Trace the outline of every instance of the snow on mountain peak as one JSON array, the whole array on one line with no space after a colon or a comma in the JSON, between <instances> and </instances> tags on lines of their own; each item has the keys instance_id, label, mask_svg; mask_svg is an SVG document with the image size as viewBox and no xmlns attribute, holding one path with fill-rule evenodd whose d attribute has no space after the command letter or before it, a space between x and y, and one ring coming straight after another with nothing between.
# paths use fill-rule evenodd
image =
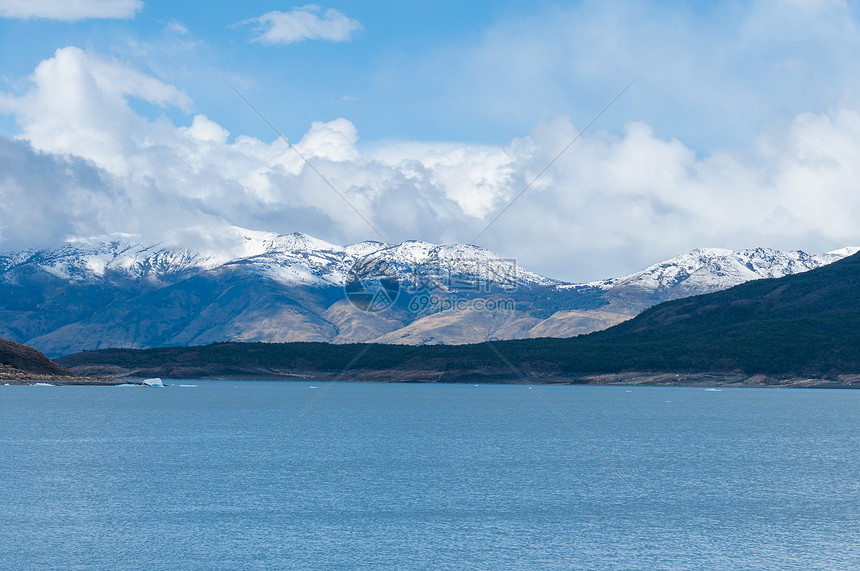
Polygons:
<instances>
[{"instance_id":1,"label":"snow on mountain peak","mask_svg":"<svg viewBox=\"0 0 860 571\"><path fill-rule=\"evenodd\" d=\"M499 284L533 286L555 286L561 289L581 287L544 277L519 267L515 260L506 259L483 247L466 244L438 245L416 239L393 245L370 240L341 247L300 232L282 234L233 227L203 242L219 244L219 249L198 249L145 242L139 235L115 234L72 240L57 250L20 252L0 257L0 273L23 264L34 264L56 277L73 282L104 279L109 273L135 278L161 281L188 271L205 271L228 265L264 274L285 285L342 286L350 279L350 270L357 261L370 256L388 262L405 282L417 282L430 276L435 283L450 283L452 278L476 279ZM619 287L667 293L673 297L720 290L754 279L780 277L813 269L858 252L860 248L848 247L813 256L800 251L785 252L764 247L737 251L721 248L699 248L653 265L632 275L584 284L606 290Z\"/></svg>"},{"instance_id":2,"label":"snow on mountain peak","mask_svg":"<svg viewBox=\"0 0 860 571\"><path fill-rule=\"evenodd\" d=\"M240 234L241 238L241 253L238 258L249 258L275 252L304 252L321 250L336 251L341 251L342 248L300 232L291 233L286 235L270 232L242 230Z\"/></svg>"},{"instance_id":3,"label":"snow on mountain peak","mask_svg":"<svg viewBox=\"0 0 860 571\"><path fill-rule=\"evenodd\" d=\"M35 264L56 277L74 282L103 277L109 271L118 272L138 277L155 277L162 273L204 266L206 261L196 254L184 249L173 249L165 248L158 244L152 245L141 244L137 236L126 234L113 234L89 238L78 238L69 241L59 249L46 251L31 251L28 259L20 262Z\"/></svg>"},{"instance_id":4,"label":"snow on mountain peak","mask_svg":"<svg viewBox=\"0 0 860 571\"><path fill-rule=\"evenodd\" d=\"M700 248L663 261L630 275L586 284L604 289L626 286L657 292L673 291L672 297L680 297L696 293L706 293L729 288L751 280L782 277L811 270L844 257L859 250L854 248L845 248L817 256L812 256L800 250L783 251L766 248L735 250L716 248Z\"/></svg>"},{"instance_id":5,"label":"snow on mountain peak","mask_svg":"<svg viewBox=\"0 0 860 571\"><path fill-rule=\"evenodd\" d=\"M860 251L860 247L846 247L827 252L812 257L822 265L825 265L846 257L853 255Z\"/></svg>"},{"instance_id":6,"label":"snow on mountain peak","mask_svg":"<svg viewBox=\"0 0 860 571\"><path fill-rule=\"evenodd\" d=\"M385 248L389 247L389 245L385 243L377 241L362 241L362 242L351 244L344 247L345 252L354 259L358 259L375 253Z\"/></svg>"}]
</instances>

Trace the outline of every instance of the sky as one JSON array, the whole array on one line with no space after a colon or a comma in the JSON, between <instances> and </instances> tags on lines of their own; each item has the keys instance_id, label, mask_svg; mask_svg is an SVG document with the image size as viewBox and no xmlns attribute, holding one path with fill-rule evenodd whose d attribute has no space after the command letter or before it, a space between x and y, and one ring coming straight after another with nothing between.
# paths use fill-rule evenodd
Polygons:
<instances>
[{"instance_id":1,"label":"sky","mask_svg":"<svg viewBox=\"0 0 860 571\"><path fill-rule=\"evenodd\" d=\"M237 228L284 233L301 232L340 245L366 240L477 243L544 275L575 282L625 275L672 256L700 247L801 249L813 254L860 243L860 75L855 71L860 49L857 4L841 0L668 1L331 1L319 5L257 0L236 3L142 0L0 0L0 251L54 247L72 239L115 233L137 234L147 241L230 251Z\"/></svg>"}]
</instances>

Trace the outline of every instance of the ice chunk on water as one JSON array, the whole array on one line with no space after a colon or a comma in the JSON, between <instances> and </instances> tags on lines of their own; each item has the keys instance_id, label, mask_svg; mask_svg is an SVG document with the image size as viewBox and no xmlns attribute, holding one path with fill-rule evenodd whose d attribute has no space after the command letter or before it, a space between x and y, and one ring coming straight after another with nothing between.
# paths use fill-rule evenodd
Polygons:
<instances>
[{"instance_id":1,"label":"ice chunk on water","mask_svg":"<svg viewBox=\"0 0 860 571\"><path fill-rule=\"evenodd\" d=\"M164 385L162 379L158 378L151 378L149 379L145 379L143 380L143 384L150 387L164 387Z\"/></svg>"}]
</instances>

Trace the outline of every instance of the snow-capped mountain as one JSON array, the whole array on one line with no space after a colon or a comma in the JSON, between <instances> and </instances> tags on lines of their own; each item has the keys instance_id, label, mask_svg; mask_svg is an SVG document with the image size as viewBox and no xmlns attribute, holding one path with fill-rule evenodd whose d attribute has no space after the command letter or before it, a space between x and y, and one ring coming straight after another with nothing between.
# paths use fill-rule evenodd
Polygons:
<instances>
[{"instance_id":1,"label":"snow-capped mountain","mask_svg":"<svg viewBox=\"0 0 860 571\"><path fill-rule=\"evenodd\" d=\"M767 248L748 249L737 251L715 248L702 248L662 261L632 275L595 282L590 285L606 290L622 288L631 289L635 288L661 297L661 301L722 290L751 280L782 277L811 270L856 253L859 248L845 248L818 255L811 255L799 250L785 252Z\"/></svg>"},{"instance_id":2,"label":"snow-capped mountain","mask_svg":"<svg viewBox=\"0 0 860 571\"><path fill-rule=\"evenodd\" d=\"M724 289L754 279L779 277L813 269L857 252L858 248L846 248L815 256L798 251L701 249L661 262L632 275L585 284L569 284L528 271L484 248L465 244L439 245L414 240L395 245L369 241L341 247L300 233L286 235L237 229L222 238L218 251L147 243L133 235L116 235L71 241L57 250L15 252L0 256L0 336L31 345L53 357L85 349L202 344L219 341L294 341L422 343L460 343L484 340L552 336L567 337L608 327L662 301ZM348 294L369 279L385 282L391 303L382 311L369 311Z\"/></svg>"},{"instance_id":3,"label":"snow-capped mountain","mask_svg":"<svg viewBox=\"0 0 860 571\"><path fill-rule=\"evenodd\" d=\"M103 280L107 274L116 274L131 278L160 278L190 270L207 269L216 267L225 261L183 248L164 248L157 245L143 245L133 235L113 235L87 240L73 241L56 250L43 251L29 250L0 256L0 279L8 279L13 270L21 268L37 268L59 279L73 283Z\"/></svg>"},{"instance_id":4,"label":"snow-capped mountain","mask_svg":"<svg viewBox=\"0 0 860 571\"><path fill-rule=\"evenodd\" d=\"M452 276L468 281L490 281L509 286L545 286L563 283L517 267L516 263L484 248L465 244L439 245L418 241L389 244L369 241L340 247L298 232L284 236L274 233L243 230L225 250L236 254L213 253L157 244L144 244L140 237L124 234L74 240L56 250L18 252L0 256L0 280L8 279L11 270L21 267L38 268L57 278L75 283L128 278L170 281L170 277L219 268L248 268L288 286L341 287L355 277L353 269L358 261L369 257L385 262L403 284L417 285L432 277L435 285L444 287Z\"/></svg>"}]
</instances>

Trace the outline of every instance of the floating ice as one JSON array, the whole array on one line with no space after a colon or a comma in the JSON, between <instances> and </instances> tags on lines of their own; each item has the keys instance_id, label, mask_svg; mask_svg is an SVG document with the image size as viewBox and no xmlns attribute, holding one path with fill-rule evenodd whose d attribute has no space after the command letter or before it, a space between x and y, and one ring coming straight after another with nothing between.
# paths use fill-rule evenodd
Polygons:
<instances>
[{"instance_id":1,"label":"floating ice","mask_svg":"<svg viewBox=\"0 0 860 571\"><path fill-rule=\"evenodd\" d=\"M35 386L56 386L50 383L48 383L38 382L33 385Z\"/></svg>"},{"instance_id":2,"label":"floating ice","mask_svg":"<svg viewBox=\"0 0 860 571\"><path fill-rule=\"evenodd\" d=\"M199 385L193 384L181 384L180 387L196 387Z\"/></svg>"},{"instance_id":3,"label":"floating ice","mask_svg":"<svg viewBox=\"0 0 860 571\"><path fill-rule=\"evenodd\" d=\"M162 379L158 378L151 378L149 379L145 379L143 380L143 384L150 387L164 387L164 385Z\"/></svg>"}]
</instances>

